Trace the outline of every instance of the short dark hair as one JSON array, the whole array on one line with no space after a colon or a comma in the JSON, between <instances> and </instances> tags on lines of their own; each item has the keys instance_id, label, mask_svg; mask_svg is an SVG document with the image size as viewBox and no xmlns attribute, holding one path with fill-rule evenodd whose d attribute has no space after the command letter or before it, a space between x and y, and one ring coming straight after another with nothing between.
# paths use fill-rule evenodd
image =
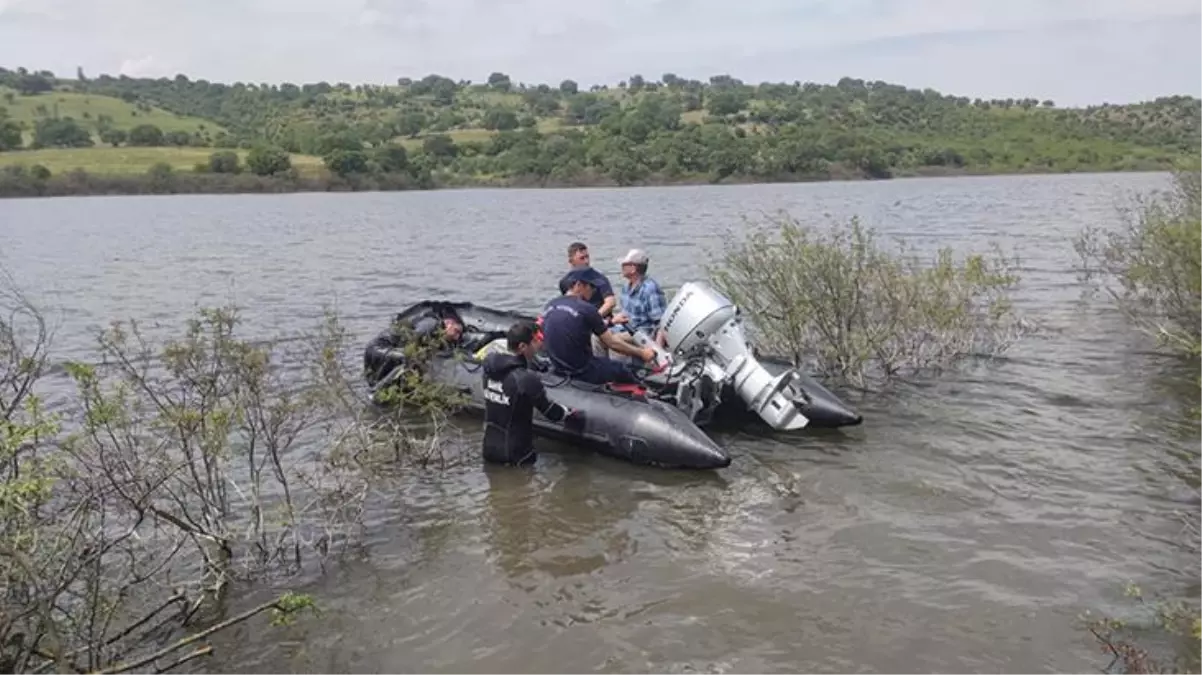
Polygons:
<instances>
[{"instance_id":1,"label":"short dark hair","mask_svg":"<svg viewBox=\"0 0 1202 675\"><path fill-rule=\"evenodd\" d=\"M587 250L587 245L582 242L577 241L572 243L568 246L567 253L569 258L575 255L578 251Z\"/></svg>"},{"instance_id":2,"label":"short dark hair","mask_svg":"<svg viewBox=\"0 0 1202 675\"><path fill-rule=\"evenodd\" d=\"M511 325L506 335L508 348L512 351L516 351L521 344L529 344L533 342L538 329L533 322L525 321L520 321Z\"/></svg>"}]
</instances>

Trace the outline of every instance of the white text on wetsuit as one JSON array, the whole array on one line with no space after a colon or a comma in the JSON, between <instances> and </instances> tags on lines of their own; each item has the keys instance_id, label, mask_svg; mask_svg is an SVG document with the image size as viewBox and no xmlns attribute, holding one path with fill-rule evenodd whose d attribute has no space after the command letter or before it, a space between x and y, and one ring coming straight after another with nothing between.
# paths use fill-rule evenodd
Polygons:
<instances>
[{"instance_id":1,"label":"white text on wetsuit","mask_svg":"<svg viewBox=\"0 0 1202 675\"><path fill-rule=\"evenodd\" d=\"M484 397L488 400L506 406L510 405L510 401L508 397L503 391L502 382L487 378L485 386Z\"/></svg>"}]
</instances>

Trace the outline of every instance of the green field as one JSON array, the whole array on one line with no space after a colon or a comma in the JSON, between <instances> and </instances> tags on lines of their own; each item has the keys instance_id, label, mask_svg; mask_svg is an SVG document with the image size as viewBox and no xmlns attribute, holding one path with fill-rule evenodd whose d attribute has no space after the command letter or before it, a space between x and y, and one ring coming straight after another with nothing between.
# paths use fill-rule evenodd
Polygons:
<instances>
[{"instance_id":1,"label":"green field","mask_svg":"<svg viewBox=\"0 0 1202 675\"><path fill-rule=\"evenodd\" d=\"M7 152L0 153L0 167L17 164L45 166L53 174L67 173L79 167L94 175L133 175L145 173L148 168L159 162L165 162L178 171L191 171L197 163L207 163L210 155L216 150L210 148L140 147L101 147L69 149L48 149ZM312 175L319 172L323 166L320 158L305 155L293 154L291 158L292 164L302 174ZM236 150L244 163L247 150Z\"/></svg>"},{"instance_id":2,"label":"green field","mask_svg":"<svg viewBox=\"0 0 1202 675\"><path fill-rule=\"evenodd\" d=\"M102 115L110 119L112 128L127 130L142 124L153 124L165 132L178 131L189 133L208 131L211 135L225 130L219 124L200 118L176 114L154 107L139 110L137 106L120 99L108 96L58 91L53 91L31 96L23 96L8 88L0 87L0 106L6 109L9 118L24 124L27 143L31 137L34 124L42 117L71 117L88 127L96 138L96 127Z\"/></svg>"}]
</instances>

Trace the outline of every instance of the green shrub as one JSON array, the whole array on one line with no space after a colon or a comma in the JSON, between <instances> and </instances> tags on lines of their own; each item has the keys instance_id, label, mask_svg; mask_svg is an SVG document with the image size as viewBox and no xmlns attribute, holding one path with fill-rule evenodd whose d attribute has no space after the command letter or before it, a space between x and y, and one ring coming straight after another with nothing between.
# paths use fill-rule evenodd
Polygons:
<instances>
[{"instance_id":1,"label":"green shrub","mask_svg":"<svg viewBox=\"0 0 1202 675\"><path fill-rule=\"evenodd\" d=\"M804 226L784 215L741 236L730 236L720 262L709 270L714 284L748 315L762 349L789 357L797 363L810 356L822 372L841 376L864 388L872 380L944 368L967 356L999 353L1030 326L1014 312L1008 293L1019 281L1012 271L1014 262L1001 255L972 254L958 261L950 249L939 250L932 260L924 260L902 244L893 252L879 246L875 233L854 219L847 225L821 229Z\"/></svg>"}]
</instances>

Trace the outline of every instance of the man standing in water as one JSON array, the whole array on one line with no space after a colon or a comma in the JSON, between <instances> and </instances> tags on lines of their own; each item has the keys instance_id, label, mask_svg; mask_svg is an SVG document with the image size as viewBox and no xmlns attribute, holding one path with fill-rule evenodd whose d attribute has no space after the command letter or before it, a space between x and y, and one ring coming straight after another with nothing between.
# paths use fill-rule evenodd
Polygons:
<instances>
[{"instance_id":1,"label":"man standing in water","mask_svg":"<svg viewBox=\"0 0 1202 675\"><path fill-rule=\"evenodd\" d=\"M519 322L510 327L506 337L509 353L494 352L486 357L482 366L485 404L483 458L490 463L518 466L532 463L538 458L533 446L533 413L535 409L551 421L577 426L583 422L581 414L549 400L544 386L537 374L528 369L529 362L542 347L542 336L537 327L528 322Z\"/></svg>"}]
</instances>

